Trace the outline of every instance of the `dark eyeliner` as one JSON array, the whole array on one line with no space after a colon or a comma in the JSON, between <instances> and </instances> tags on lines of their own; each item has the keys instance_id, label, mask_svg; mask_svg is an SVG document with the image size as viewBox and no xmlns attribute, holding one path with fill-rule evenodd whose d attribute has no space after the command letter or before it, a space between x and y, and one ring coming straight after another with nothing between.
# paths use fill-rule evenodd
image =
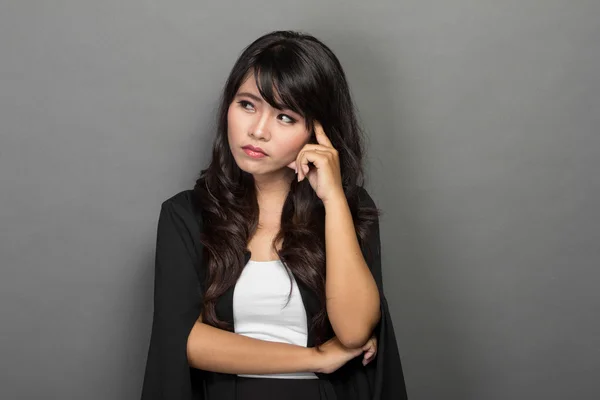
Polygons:
<instances>
[{"instance_id":1,"label":"dark eyeliner","mask_svg":"<svg viewBox=\"0 0 600 400\"><path fill-rule=\"evenodd\" d=\"M254 108L254 105L250 102L246 100L240 100L236 102L243 108L243 109L248 110L245 106L245 105L249 105L253 107L251 108Z\"/></svg>"},{"instance_id":2,"label":"dark eyeliner","mask_svg":"<svg viewBox=\"0 0 600 400\"><path fill-rule=\"evenodd\" d=\"M291 121L287 123L293 124L291 123L296 123L297 121L296 119L286 114L280 114L280 116L284 116L288 118Z\"/></svg>"}]
</instances>

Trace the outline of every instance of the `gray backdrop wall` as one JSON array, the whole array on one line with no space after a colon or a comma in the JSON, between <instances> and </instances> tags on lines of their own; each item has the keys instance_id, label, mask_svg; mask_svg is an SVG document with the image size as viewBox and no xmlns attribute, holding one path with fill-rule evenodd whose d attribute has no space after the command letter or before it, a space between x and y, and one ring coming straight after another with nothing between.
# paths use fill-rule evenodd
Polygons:
<instances>
[{"instance_id":1,"label":"gray backdrop wall","mask_svg":"<svg viewBox=\"0 0 600 400\"><path fill-rule=\"evenodd\" d=\"M139 396L151 324L154 240L160 202L188 187L208 159L217 99L228 71L243 47L262 34L275 29L298 29L313 33L332 47L345 66L363 122L370 136L369 191L385 213L381 218L385 288L392 308L410 399L600 399L600 262L598 198L600 194L600 2L591 0L423 1L222 1L12 0L0 4L0 236L2 340L0 399L133 399Z\"/></svg>"}]
</instances>

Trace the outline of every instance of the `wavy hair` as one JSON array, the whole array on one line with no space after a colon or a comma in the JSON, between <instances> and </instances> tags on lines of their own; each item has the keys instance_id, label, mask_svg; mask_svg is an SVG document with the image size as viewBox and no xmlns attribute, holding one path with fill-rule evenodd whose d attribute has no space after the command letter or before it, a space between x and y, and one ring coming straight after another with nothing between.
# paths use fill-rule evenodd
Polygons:
<instances>
[{"instance_id":1,"label":"wavy hair","mask_svg":"<svg viewBox=\"0 0 600 400\"><path fill-rule=\"evenodd\" d=\"M343 189L350 207L361 248L365 242L369 225L378 218L379 210L374 207L359 207L359 195L364 181L363 164L364 134L359 125L345 74L338 59L328 47L313 36L293 31L275 31L260 37L244 49L231 70L222 94L218 113L217 130L212 149L212 158L207 168L201 171L194 187L202 214L204 230L200 239L204 247L204 264L207 269L203 302L203 322L222 329L233 330L232 325L217 318L216 305L218 298L235 285L244 267L248 243L258 227L259 212L253 176L239 168L231 152L228 141L227 113L237 91L248 75L253 72L261 96L275 109L291 109L304 117L307 129L313 131L311 143L317 143L314 137L314 121L320 122L339 155ZM273 242L273 248L287 267L291 284L292 275L311 290L319 300L320 310L309 323L309 331L314 332L316 346L327 340L333 333L327 316L325 298L325 212L323 204L305 178L301 183L293 178L282 210L280 229ZM283 247L279 250L274 246L281 241Z\"/></svg>"}]
</instances>

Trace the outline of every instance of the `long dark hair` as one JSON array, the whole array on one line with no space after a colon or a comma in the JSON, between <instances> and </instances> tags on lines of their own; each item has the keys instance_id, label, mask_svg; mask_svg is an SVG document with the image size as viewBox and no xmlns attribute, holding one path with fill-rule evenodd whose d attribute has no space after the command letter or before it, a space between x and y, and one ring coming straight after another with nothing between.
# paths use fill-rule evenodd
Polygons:
<instances>
[{"instance_id":1,"label":"long dark hair","mask_svg":"<svg viewBox=\"0 0 600 400\"><path fill-rule=\"evenodd\" d=\"M244 266L248 242L258 227L259 212L253 176L239 168L231 152L228 142L227 112L237 91L249 73L253 73L262 97L272 106L278 109L290 109L305 117L306 129L313 130L315 120L321 123L334 148L338 150L344 191L349 203L360 243L364 243L368 226L379 214L379 209L370 207L358 208L358 194L364 182L363 165L363 133L358 123L345 74L338 59L328 47L313 36L291 31L277 31L262 36L246 47L234 65L224 87L218 114L218 125L210 163L206 169L202 170L194 188L202 211L204 230L200 239L204 246L204 260L207 270L203 303L203 322L227 330L234 329L229 324L218 319L215 307L218 298L235 284ZM293 178L283 207L279 232L272 243L278 243L283 240L281 249L277 253L296 279L315 293L320 303L320 310L309 323L309 329L314 329L316 345L322 344L332 332L327 316L325 298L325 212L323 204L305 178L301 183Z\"/></svg>"}]
</instances>

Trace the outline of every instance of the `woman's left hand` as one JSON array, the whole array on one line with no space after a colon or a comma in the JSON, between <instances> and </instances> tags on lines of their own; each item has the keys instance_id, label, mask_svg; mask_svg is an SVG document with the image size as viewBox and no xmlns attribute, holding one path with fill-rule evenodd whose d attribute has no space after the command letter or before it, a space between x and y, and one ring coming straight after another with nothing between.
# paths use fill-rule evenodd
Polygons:
<instances>
[{"instance_id":1,"label":"woman's left hand","mask_svg":"<svg viewBox=\"0 0 600 400\"><path fill-rule=\"evenodd\" d=\"M332 145L319 122L315 122L315 134L318 144L306 144L300 151L295 161L287 165L296 171L299 183L306 177L311 186L315 191L318 197L324 202L340 195L344 196L338 152ZM310 169L308 165L309 161L313 163L315 168Z\"/></svg>"},{"instance_id":2,"label":"woman's left hand","mask_svg":"<svg viewBox=\"0 0 600 400\"><path fill-rule=\"evenodd\" d=\"M363 352L364 352L363 359L362 364L363 362L363 366L365 366L373 360L377 354L377 338L373 335L362 348Z\"/></svg>"}]
</instances>

